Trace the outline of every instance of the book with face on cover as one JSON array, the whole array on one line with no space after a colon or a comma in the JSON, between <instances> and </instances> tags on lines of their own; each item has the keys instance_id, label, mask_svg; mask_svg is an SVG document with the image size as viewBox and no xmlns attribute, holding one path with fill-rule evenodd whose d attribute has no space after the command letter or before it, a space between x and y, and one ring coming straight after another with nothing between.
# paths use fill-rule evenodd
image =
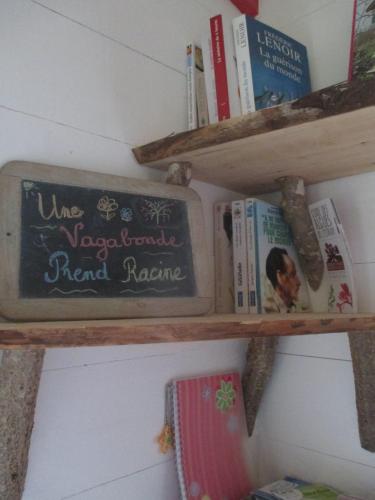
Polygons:
<instances>
[{"instance_id":1,"label":"book with face on cover","mask_svg":"<svg viewBox=\"0 0 375 500\"><path fill-rule=\"evenodd\" d=\"M310 308L309 296L306 281L298 260L298 256L292 240L291 227L285 222L281 207L254 198L246 200L247 208L247 219L251 218L251 224L248 224L248 231L252 230L254 245L249 260L254 262L251 268L255 274L255 299L258 313L278 313L307 312Z\"/></svg>"},{"instance_id":2,"label":"book with face on cover","mask_svg":"<svg viewBox=\"0 0 375 500\"><path fill-rule=\"evenodd\" d=\"M175 453L181 496L185 500L196 500L197 498L207 500L237 500L246 496L251 490L248 467L244 455L247 437L240 376L238 372L233 372L172 381L169 385L171 404L173 411L173 425L175 440Z\"/></svg>"}]
</instances>

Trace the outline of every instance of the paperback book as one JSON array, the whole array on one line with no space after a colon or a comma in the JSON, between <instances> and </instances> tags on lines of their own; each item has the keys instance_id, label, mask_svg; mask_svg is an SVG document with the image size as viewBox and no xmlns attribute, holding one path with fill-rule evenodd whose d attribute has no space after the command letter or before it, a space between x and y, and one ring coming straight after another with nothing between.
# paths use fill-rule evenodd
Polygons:
<instances>
[{"instance_id":1,"label":"paperback book","mask_svg":"<svg viewBox=\"0 0 375 500\"><path fill-rule=\"evenodd\" d=\"M218 313L230 313L234 312L234 283L233 270L232 221L232 208L230 202L217 202L214 207L214 239L215 261L215 311Z\"/></svg>"},{"instance_id":2,"label":"paperback book","mask_svg":"<svg viewBox=\"0 0 375 500\"><path fill-rule=\"evenodd\" d=\"M202 51L204 71L204 75L207 99L208 113L209 122L210 124L218 122L218 116L217 101L215 79L214 67L213 62L213 54L212 47L211 38L210 34L208 34L202 38Z\"/></svg>"},{"instance_id":3,"label":"paperback book","mask_svg":"<svg viewBox=\"0 0 375 500\"><path fill-rule=\"evenodd\" d=\"M273 106L299 98L311 92L310 79L306 47L297 41L283 33L247 15L243 15L233 19L233 28L238 72L242 114Z\"/></svg>"},{"instance_id":4,"label":"paperback book","mask_svg":"<svg viewBox=\"0 0 375 500\"><path fill-rule=\"evenodd\" d=\"M221 14L210 18L210 27L213 61L217 102L218 120L221 121L241 114L241 108L238 81L238 77L232 28L224 23Z\"/></svg>"},{"instance_id":5,"label":"paperback book","mask_svg":"<svg viewBox=\"0 0 375 500\"><path fill-rule=\"evenodd\" d=\"M352 261L347 239L333 202L331 199L326 199L310 205L309 210L316 235L318 240L325 265L326 274L328 277L328 295L327 304L328 312L343 313L348 313L357 312L357 296L355 290L352 266Z\"/></svg>"},{"instance_id":6,"label":"paperback book","mask_svg":"<svg viewBox=\"0 0 375 500\"><path fill-rule=\"evenodd\" d=\"M188 126L189 130L207 125L209 121L204 71L202 51L202 48L192 43L187 45L187 86L188 92L187 96L188 108Z\"/></svg>"},{"instance_id":7,"label":"paperback book","mask_svg":"<svg viewBox=\"0 0 375 500\"><path fill-rule=\"evenodd\" d=\"M232 202L233 245L233 263L234 285L234 294L235 298L234 303L236 313L249 313L249 290L248 267L246 228L246 221L245 200L237 200Z\"/></svg>"},{"instance_id":8,"label":"paperback book","mask_svg":"<svg viewBox=\"0 0 375 500\"><path fill-rule=\"evenodd\" d=\"M256 308L258 313L277 313L306 312L310 310L309 296L304 276L301 269L293 242L290 228L283 218L281 208L266 202L253 198L251 206L247 200L247 219L251 218L251 230L255 248L249 257L254 260Z\"/></svg>"}]
</instances>

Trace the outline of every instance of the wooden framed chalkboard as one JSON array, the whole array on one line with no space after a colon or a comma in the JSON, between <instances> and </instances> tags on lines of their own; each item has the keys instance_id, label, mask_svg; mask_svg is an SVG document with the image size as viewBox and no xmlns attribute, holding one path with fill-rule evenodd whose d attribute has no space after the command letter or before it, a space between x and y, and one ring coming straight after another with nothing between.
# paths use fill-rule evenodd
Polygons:
<instances>
[{"instance_id":1,"label":"wooden framed chalkboard","mask_svg":"<svg viewBox=\"0 0 375 500\"><path fill-rule=\"evenodd\" d=\"M22 162L10 162L0 171L0 253L2 265L0 271L0 314L11 319L76 319L191 315L209 312L212 299L201 203L195 192L188 188L95 173L60 167Z\"/></svg>"}]
</instances>

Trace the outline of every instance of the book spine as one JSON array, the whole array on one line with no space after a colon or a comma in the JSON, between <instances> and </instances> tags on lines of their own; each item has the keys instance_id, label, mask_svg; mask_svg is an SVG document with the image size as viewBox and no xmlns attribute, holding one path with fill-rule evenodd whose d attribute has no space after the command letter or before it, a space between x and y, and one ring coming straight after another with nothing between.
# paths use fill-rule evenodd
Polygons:
<instances>
[{"instance_id":1,"label":"book spine","mask_svg":"<svg viewBox=\"0 0 375 500\"><path fill-rule=\"evenodd\" d=\"M194 60L195 64L194 68L195 88L196 101L197 115L197 126L200 127L208 125L209 121L206 91L205 82L205 78L204 73L205 71L203 62L202 51L201 47L195 46L195 56Z\"/></svg>"},{"instance_id":2,"label":"book spine","mask_svg":"<svg viewBox=\"0 0 375 500\"><path fill-rule=\"evenodd\" d=\"M256 297L257 313L262 313L262 304L261 295L262 297L261 288L262 284L261 283L260 270L259 247L259 231L258 224L257 207L257 203L255 200L253 203L253 228L255 253L255 266L254 264L255 272L255 281Z\"/></svg>"},{"instance_id":3,"label":"book spine","mask_svg":"<svg viewBox=\"0 0 375 500\"><path fill-rule=\"evenodd\" d=\"M237 60L237 67L239 87L241 107L242 115L256 110L254 94L252 69L251 65L249 41L246 19L245 14L232 20L236 56Z\"/></svg>"},{"instance_id":4,"label":"book spine","mask_svg":"<svg viewBox=\"0 0 375 500\"><path fill-rule=\"evenodd\" d=\"M234 281L235 303L235 313L249 313L248 297L249 293L248 280L247 257L246 240L246 228L245 207L245 203L243 200L240 200L232 202L233 238L233 259Z\"/></svg>"},{"instance_id":5,"label":"book spine","mask_svg":"<svg viewBox=\"0 0 375 500\"><path fill-rule=\"evenodd\" d=\"M246 230L247 246L248 268L249 299L249 313L258 313L257 302L256 272L255 238L254 229L253 208L254 199L246 199Z\"/></svg>"},{"instance_id":6,"label":"book spine","mask_svg":"<svg viewBox=\"0 0 375 500\"><path fill-rule=\"evenodd\" d=\"M195 61L195 51L194 44L188 44L186 48L187 66L187 97L188 119L188 129L191 130L197 128L197 115L195 93L195 79L194 75Z\"/></svg>"},{"instance_id":7,"label":"book spine","mask_svg":"<svg viewBox=\"0 0 375 500\"><path fill-rule=\"evenodd\" d=\"M219 202L214 206L214 224L215 230L214 237L215 259L215 309L217 313L234 313L234 307L233 272L232 226L232 214L231 203Z\"/></svg>"},{"instance_id":8,"label":"book spine","mask_svg":"<svg viewBox=\"0 0 375 500\"><path fill-rule=\"evenodd\" d=\"M218 121L217 100L215 82L215 78L213 60L212 45L211 40L211 36L207 35L209 36L202 38L202 50L205 82L208 108L209 122L210 124L219 122Z\"/></svg>"},{"instance_id":9,"label":"book spine","mask_svg":"<svg viewBox=\"0 0 375 500\"><path fill-rule=\"evenodd\" d=\"M224 37L222 21L222 15L218 15L211 18L210 21L211 39L212 45L214 70L217 101L218 119L220 121L230 118L230 110L228 86L226 61L224 43Z\"/></svg>"}]
</instances>

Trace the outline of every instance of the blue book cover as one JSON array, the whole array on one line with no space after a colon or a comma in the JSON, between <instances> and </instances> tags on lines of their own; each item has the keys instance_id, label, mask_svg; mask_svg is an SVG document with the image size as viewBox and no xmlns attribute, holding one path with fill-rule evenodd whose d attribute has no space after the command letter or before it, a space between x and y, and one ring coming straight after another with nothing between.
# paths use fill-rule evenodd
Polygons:
<instances>
[{"instance_id":1,"label":"blue book cover","mask_svg":"<svg viewBox=\"0 0 375 500\"><path fill-rule=\"evenodd\" d=\"M233 20L233 25L238 66L242 112L244 113L270 107L299 98L311 92L310 79L306 47L292 38L273 28L248 16L243 15Z\"/></svg>"}]
</instances>

